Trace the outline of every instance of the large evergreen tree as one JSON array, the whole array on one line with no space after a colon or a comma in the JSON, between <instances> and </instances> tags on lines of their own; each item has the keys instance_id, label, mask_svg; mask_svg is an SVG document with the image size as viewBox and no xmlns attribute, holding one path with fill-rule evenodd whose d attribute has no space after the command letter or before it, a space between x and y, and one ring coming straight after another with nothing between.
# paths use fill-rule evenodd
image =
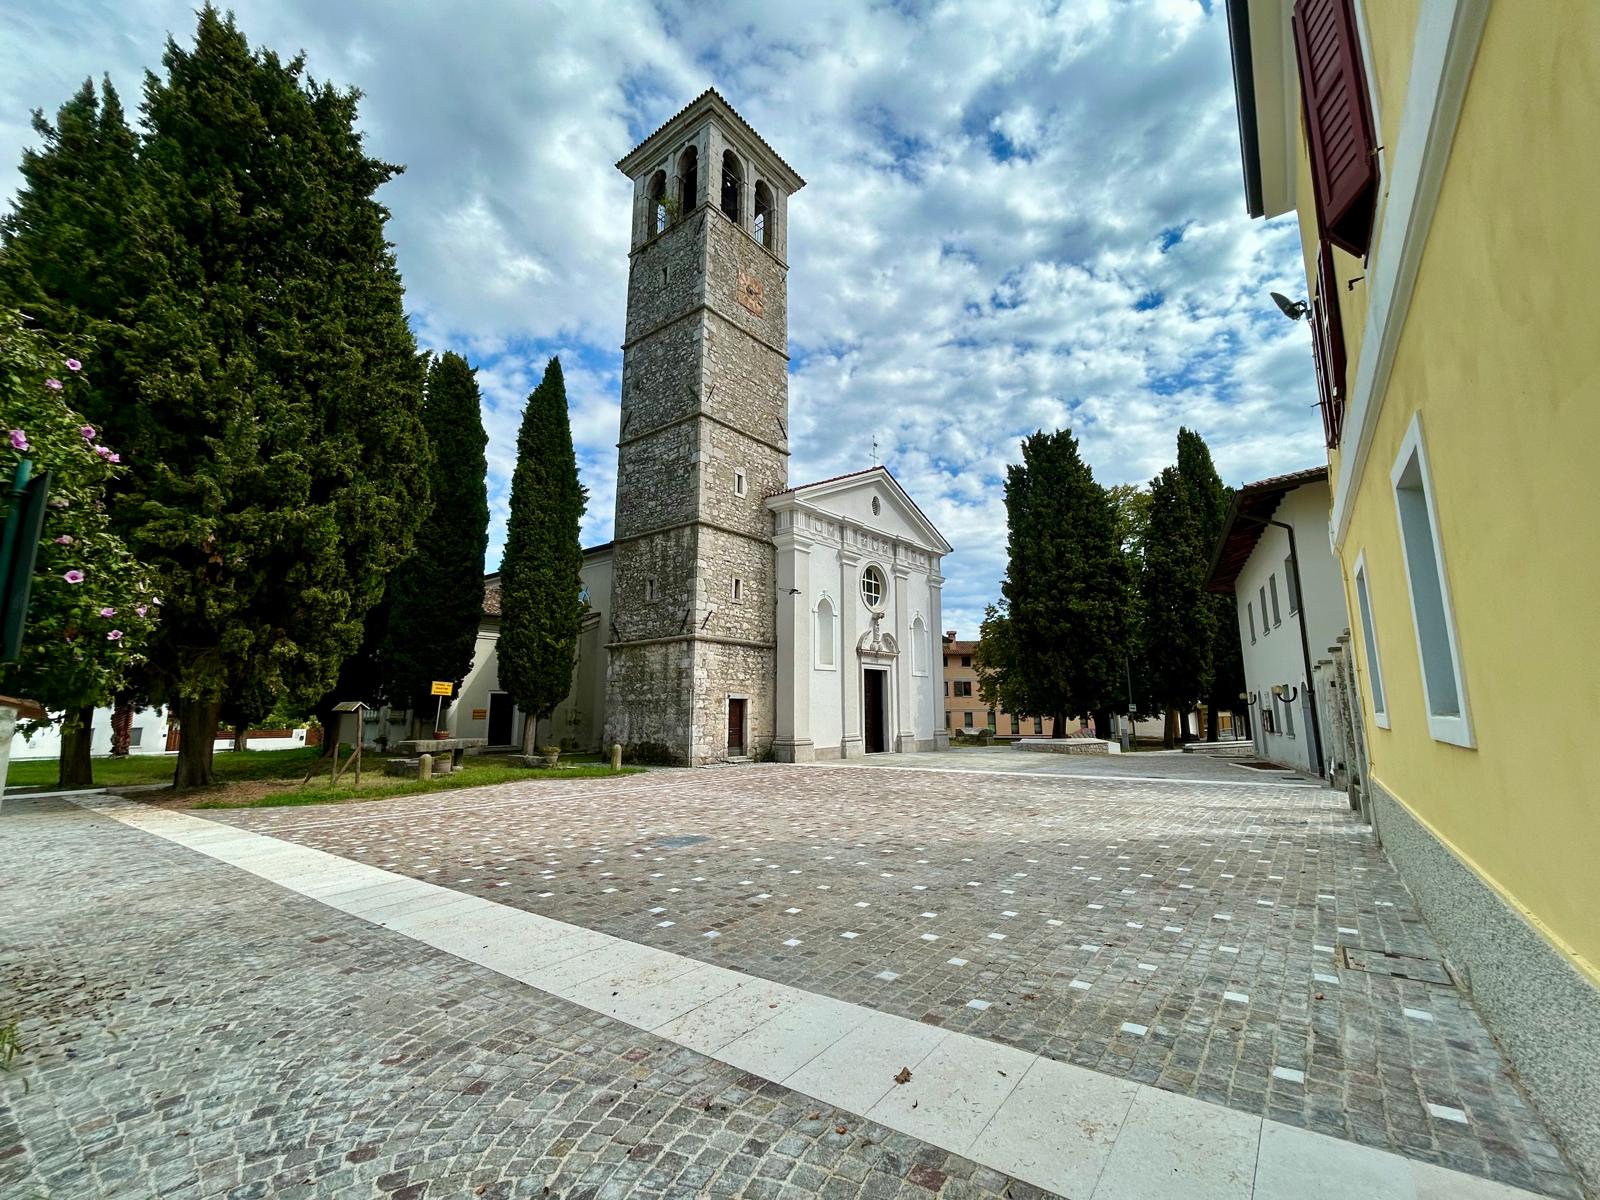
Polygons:
<instances>
[{"instance_id":1,"label":"large evergreen tree","mask_svg":"<svg viewBox=\"0 0 1600 1200\"><path fill-rule=\"evenodd\" d=\"M1211 647L1207 673L1209 682L1203 694L1207 707L1206 737L1214 742L1219 736L1221 710L1236 708L1239 691L1243 688L1242 652L1239 641L1236 605L1233 596L1207 593L1204 604L1211 631ZM1177 467L1194 505L1198 526L1199 554L1205 570L1215 553L1233 493L1221 481L1204 440L1195 432L1181 427L1177 437Z\"/></svg>"},{"instance_id":2,"label":"large evergreen tree","mask_svg":"<svg viewBox=\"0 0 1600 1200\"><path fill-rule=\"evenodd\" d=\"M428 447L421 428L422 374L375 191L399 169L366 156L355 128L357 94L310 81L303 61L252 50L236 25L208 5L200 12L193 50L168 42L162 75L147 75L141 139L116 269L76 271L49 243L59 228L99 229L83 212L96 201L68 165L65 138L50 141L18 201L3 254L28 265L25 279L58 310L42 317L65 328L77 314L109 310L118 320L110 366L82 407L129 464L112 513L141 559L156 569L166 604L150 656L152 694L177 706L184 734L174 782L181 787L212 782L211 751L225 698L322 694L362 634L362 621L427 511ZM55 277L32 265L66 264Z\"/></svg>"},{"instance_id":3,"label":"large evergreen tree","mask_svg":"<svg viewBox=\"0 0 1600 1200\"><path fill-rule=\"evenodd\" d=\"M538 721L548 716L571 688L582 605L580 599L582 553L578 534L586 499L579 483L560 359L551 358L542 379L528 399L518 437L518 453L511 486L506 543L501 568L502 627L498 644L499 681L524 715L523 752L533 754Z\"/></svg>"},{"instance_id":4,"label":"large evergreen tree","mask_svg":"<svg viewBox=\"0 0 1600 1200\"><path fill-rule=\"evenodd\" d=\"M1179 469L1168 466L1151 482L1149 511L1140 579L1141 634L1147 686L1155 703L1168 712L1165 740L1170 746L1181 736L1177 721L1206 694L1211 682L1213 621L1210 597L1204 586L1208 557L1204 556L1199 514Z\"/></svg>"},{"instance_id":5,"label":"large evergreen tree","mask_svg":"<svg viewBox=\"0 0 1600 1200\"><path fill-rule=\"evenodd\" d=\"M445 679L459 686L472 665L482 616L484 561L488 541L487 444L475 371L461 355L449 351L433 361L428 372L423 424L434 453L431 481L433 507L426 538L390 578L386 659L391 697L431 718L430 683Z\"/></svg>"},{"instance_id":6,"label":"large evergreen tree","mask_svg":"<svg viewBox=\"0 0 1600 1200\"><path fill-rule=\"evenodd\" d=\"M1067 718L1080 712L1103 712L1114 704L1122 683L1129 598L1126 561L1120 542L1120 523L1114 499L1095 482L1070 430L1038 432L1023 441L1021 463L1008 467L1006 494L1008 521L1008 575L1002 586L1008 610L1020 691L1037 714L1053 716L1056 736L1064 736Z\"/></svg>"}]
</instances>

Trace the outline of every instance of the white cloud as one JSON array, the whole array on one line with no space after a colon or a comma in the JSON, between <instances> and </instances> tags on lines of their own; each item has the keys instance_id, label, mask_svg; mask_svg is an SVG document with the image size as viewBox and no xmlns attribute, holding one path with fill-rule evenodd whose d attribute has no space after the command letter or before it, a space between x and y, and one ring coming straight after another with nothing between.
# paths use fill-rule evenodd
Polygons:
<instances>
[{"instance_id":1,"label":"white cloud","mask_svg":"<svg viewBox=\"0 0 1600 1200\"><path fill-rule=\"evenodd\" d=\"M1223 16L1190 0L1045 5L981 0L867 6L848 0L756 8L730 2L461 6L238 1L239 21L254 43L305 52L315 76L360 87L369 149L407 168L382 194L421 342L460 350L481 367L498 547L521 407L551 354L561 354L589 505L586 540L609 537L627 262L628 185L611 163L710 82L810 181L790 206L793 481L864 467L872 443L958 550L946 564L946 625L972 632L1004 569L1003 468L1032 429L1070 424L1102 482L1145 480L1170 461L1180 423L1205 434L1224 477L1233 483L1321 461L1306 328L1282 320L1264 292L1302 292L1295 227L1245 219ZM142 68L156 65L166 31L186 40L193 28L192 0L0 0L0 189L12 188L31 107L53 110L85 76L109 72L134 108Z\"/></svg>"}]
</instances>

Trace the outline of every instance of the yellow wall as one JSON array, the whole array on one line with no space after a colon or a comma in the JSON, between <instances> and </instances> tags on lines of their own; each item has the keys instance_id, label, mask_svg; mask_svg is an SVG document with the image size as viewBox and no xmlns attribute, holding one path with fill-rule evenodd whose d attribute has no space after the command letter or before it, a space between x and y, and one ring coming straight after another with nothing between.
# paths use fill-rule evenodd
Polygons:
<instances>
[{"instance_id":1,"label":"yellow wall","mask_svg":"<svg viewBox=\"0 0 1600 1200\"><path fill-rule=\"evenodd\" d=\"M1364 550L1391 729L1376 728L1364 684L1373 776L1600 983L1600 751L1590 730L1600 718L1600 238L1593 227L1600 187L1600 155L1594 154L1594 114L1600 111L1600 5L1496 6L1490 10L1370 454L1353 491L1350 528L1339 550L1348 582ZM1436 742L1430 736L1389 472L1411 418L1420 410L1476 749ZM1393 158L1416 4L1386 1L1367 5L1388 167ZM1344 302L1353 380L1366 297L1360 283ZM1311 190L1302 170L1299 200L1306 230Z\"/></svg>"}]
</instances>

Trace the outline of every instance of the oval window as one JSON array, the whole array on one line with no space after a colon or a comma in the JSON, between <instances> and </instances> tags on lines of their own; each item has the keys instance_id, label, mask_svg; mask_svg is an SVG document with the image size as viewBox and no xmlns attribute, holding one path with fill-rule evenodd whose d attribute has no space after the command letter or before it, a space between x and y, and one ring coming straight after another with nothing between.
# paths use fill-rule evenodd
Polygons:
<instances>
[{"instance_id":1,"label":"oval window","mask_svg":"<svg viewBox=\"0 0 1600 1200\"><path fill-rule=\"evenodd\" d=\"M868 607L875 610L882 607L885 590L884 576L876 566L868 566L862 574L861 589L862 596Z\"/></svg>"}]
</instances>

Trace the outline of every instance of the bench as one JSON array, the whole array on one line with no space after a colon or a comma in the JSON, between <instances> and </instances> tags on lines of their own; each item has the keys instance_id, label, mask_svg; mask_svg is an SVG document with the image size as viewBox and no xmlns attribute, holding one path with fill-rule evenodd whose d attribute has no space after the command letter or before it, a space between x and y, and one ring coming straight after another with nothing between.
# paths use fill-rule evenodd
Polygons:
<instances>
[{"instance_id":1,"label":"bench","mask_svg":"<svg viewBox=\"0 0 1600 1200\"><path fill-rule=\"evenodd\" d=\"M422 754L429 754L434 756L434 773L448 773L440 766L444 753L449 752L448 769L453 770L461 768L465 753L469 749L481 748L487 745L487 738L456 737L452 738L411 739L394 743L394 750L413 759ZM417 763L413 761L413 771Z\"/></svg>"}]
</instances>

